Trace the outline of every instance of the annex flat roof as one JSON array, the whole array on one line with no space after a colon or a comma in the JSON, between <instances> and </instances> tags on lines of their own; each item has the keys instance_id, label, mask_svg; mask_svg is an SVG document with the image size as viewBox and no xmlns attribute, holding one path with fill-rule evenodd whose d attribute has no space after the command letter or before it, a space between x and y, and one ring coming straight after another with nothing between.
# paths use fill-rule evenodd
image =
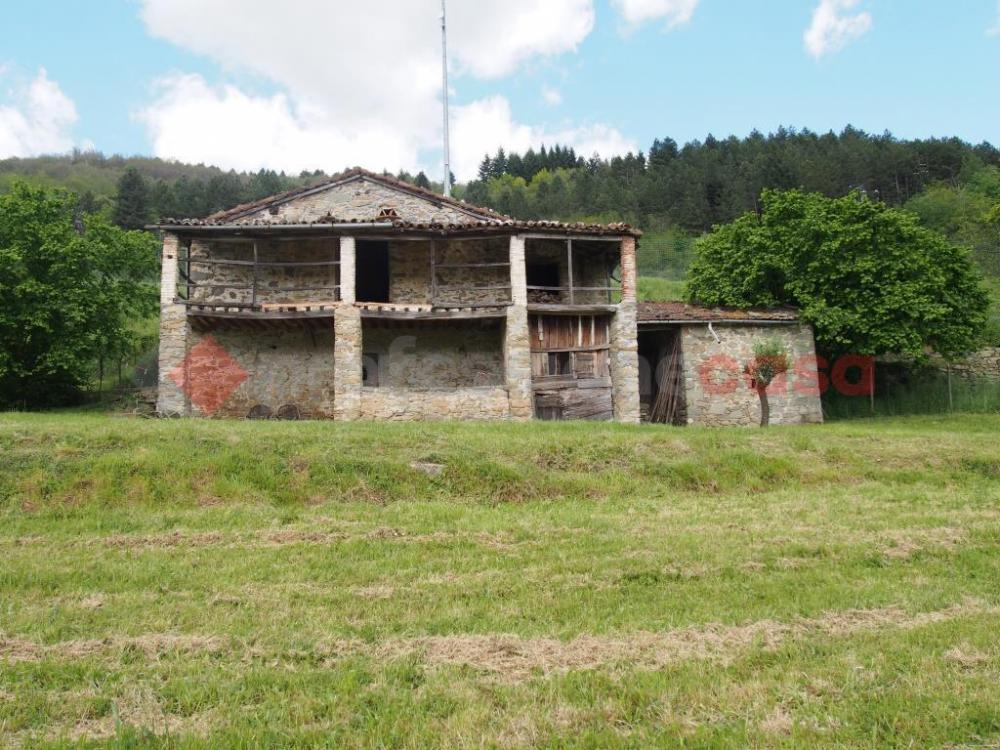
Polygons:
<instances>
[{"instance_id":1,"label":"annex flat roof","mask_svg":"<svg viewBox=\"0 0 1000 750\"><path fill-rule=\"evenodd\" d=\"M639 302L638 307L638 325L663 324L731 323L746 324L793 324L798 322L799 317L797 309L786 307L741 309L726 307L707 307L680 302Z\"/></svg>"}]
</instances>

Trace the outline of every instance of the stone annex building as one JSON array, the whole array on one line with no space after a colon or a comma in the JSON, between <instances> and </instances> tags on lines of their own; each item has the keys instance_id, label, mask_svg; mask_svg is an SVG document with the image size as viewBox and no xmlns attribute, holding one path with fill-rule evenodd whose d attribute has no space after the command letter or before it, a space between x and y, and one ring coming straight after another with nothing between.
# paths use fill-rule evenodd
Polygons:
<instances>
[{"instance_id":1,"label":"stone annex building","mask_svg":"<svg viewBox=\"0 0 1000 750\"><path fill-rule=\"evenodd\" d=\"M812 332L787 311L748 313L702 309L675 303L636 303L636 244L641 233L624 224L601 225L518 220L426 191L395 179L355 168L314 186L292 191L196 220L167 220L156 228L163 232L158 410L162 415L358 419L595 419L637 423L642 415L674 423L751 424L759 414L756 394L730 369L747 357L758 337L782 337L795 357L813 355ZM771 397L774 422L820 421L819 394L798 386Z\"/></svg>"}]
</instances>

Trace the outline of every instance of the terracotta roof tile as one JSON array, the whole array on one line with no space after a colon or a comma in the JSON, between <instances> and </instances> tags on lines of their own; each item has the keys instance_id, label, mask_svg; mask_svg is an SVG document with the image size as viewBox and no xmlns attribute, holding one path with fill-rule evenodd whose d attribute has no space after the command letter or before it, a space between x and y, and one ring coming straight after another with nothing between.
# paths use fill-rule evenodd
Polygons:
<instances>
[{"instance_id":1,"label":"terracotta roof tile","mask_svg":"<svg viewBox=\"0 0 1000 750\"><path fill-rule=\"evenodd\" d=\"M603 224L572 222L517 220L488 208L476 206L437 194L393 178L356 167L319 183L289 191L254 202L245 204L201 218L187 219L164 218L158 226L167 228L226 227L240 228L255 227L278 227L292 225L306 225L391 223L394 231L412 231L449 234L468 232L503 233L512 231L534 231L573 234L641 236L641 232L624 223ZM340 219L329 215L307 222L270 217L246 220L246 216L272 206L276 206L309 192L360 178L368 179L417 196L453 207L468 215L468 221L447 223L406 221L397 217L382 215L363 220L355 219Z\"/></svg>"},{"instance_id":2,"label":"terracotta roof tile","mask_svg":"<svg viewBox=\"0 0 1000 750\"><path fill-rule=\"evenodd\" d=\"M392 177L375 173L360 167L354 167L316 183L221 211L209 216L208 220L225 223L245 215L275 205L283 203L305 193L361 178L365 178L414 195L447 205L470 214L477 214L484 218L505 219L509 217L487 208L476 206L438 194Z\"/></svg>"}]
</instances>

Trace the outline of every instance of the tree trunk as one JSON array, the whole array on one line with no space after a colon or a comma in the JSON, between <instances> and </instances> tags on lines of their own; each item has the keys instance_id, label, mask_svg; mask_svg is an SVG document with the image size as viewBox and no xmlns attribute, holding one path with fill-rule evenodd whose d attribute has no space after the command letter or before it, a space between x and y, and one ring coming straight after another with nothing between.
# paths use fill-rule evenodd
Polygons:
<instances>
[{"instance_id":1,"label":"tree trunk","mask_svg":"<svg viewBox=\"0 0 1000 750\"><path fill-rule=\"evenodd\" d=\"M757 385L757 390L760 401L761 410L760 423L760 427L768 427L769 423L770 413L769 404L766 386Z\"/></svg>"}]
</instances>

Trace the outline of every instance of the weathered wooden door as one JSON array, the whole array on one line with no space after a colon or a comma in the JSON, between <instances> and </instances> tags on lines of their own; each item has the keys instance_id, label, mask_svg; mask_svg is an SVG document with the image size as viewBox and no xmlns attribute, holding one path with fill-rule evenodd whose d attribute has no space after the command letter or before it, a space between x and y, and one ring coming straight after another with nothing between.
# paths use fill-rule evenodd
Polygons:
<instances>
[{"instance_id":1,"label":"weathered wooden door","mask_svg":"<svg viewBox=\"0 0 1000 750\"><path fill-rule=\"evenodd\" d=\"M576 419L610 420L613 416L612 394L610 372L609 315L544 315L536 314L529 317L533 391L536 418L549 420Z\"/></svg>"}]
</instances>

